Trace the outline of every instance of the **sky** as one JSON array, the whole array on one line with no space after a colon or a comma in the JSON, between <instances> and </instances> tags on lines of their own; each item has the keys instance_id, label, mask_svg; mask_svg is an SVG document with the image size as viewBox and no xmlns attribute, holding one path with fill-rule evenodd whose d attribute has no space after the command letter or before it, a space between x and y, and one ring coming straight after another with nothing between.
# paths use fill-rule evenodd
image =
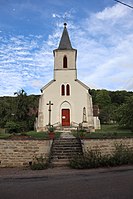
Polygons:
<instances>
[{"instance_id":1,"label":"sky","mask_svg":"<svg viewBox=\"0 0 133 199\"><path fill-rule=\"evenodd\" d=\"M91 1L85 0L0 0L0 96L13 96L15 92L24 89L27 94L41 94L40 89L51 80L53 79L53 71L54 63L53 50L57 48L62 34L64 22L67 22L67 27L72 45L73 48L77 49L77 63L78 79L85 83L92 89L122 90L133 91L133 9L125 6L113 0L95 0ZM122 2L129 4L133 7L133 0L123 0Z\"/></svg>"}]
</instances>

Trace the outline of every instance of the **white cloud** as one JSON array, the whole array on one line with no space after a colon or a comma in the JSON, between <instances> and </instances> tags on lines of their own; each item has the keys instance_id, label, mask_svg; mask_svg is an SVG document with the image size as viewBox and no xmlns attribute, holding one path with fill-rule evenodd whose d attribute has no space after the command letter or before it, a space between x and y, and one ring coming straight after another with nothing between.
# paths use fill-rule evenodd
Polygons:
<instances>
[{"instance_id":1,"label":"white cloud","mask_svg":"<svg viewBox=\"0 0 133 199\"><path fill-rule=\"evenodd\" d=\"M130 10L124 7L123 9L120 5L116 5L111 8L107 8L101 12L93 14L84 22L81 23L80 26L75 26L75 31L73 27L73 39L76 46L78 50L78 66L79 72L78 74L80 79L89 85L96 85L93 87L111 89L128 89L133 90L133 84L127 85L126 83L128 79L132 79L133 69L133 55L132 57L133 47L132 45L133 41L133 24L132 20L133 14Z\"/></svg>"},{"instance_id":2,"label":"white cloud","mask_svg":"<svg viewBox=\"0 0 133 199\"><path fill-rule=\"evenodd\" d=\"M78 50L78 58L77 62L78 74L78 78L89 86L95 88L104 88L113 90L120 89L124 89L133 90L133 58L132 54L133 50L133 14L130 9L117 4L112 7L106 8L100 12L91 14L91 15L82 21L80 21L75 24L72 19L73 15L72 11L68 12L68 31L72 42L72 46ZM43 35L30 35L26 37L22 35L14 36L0 36L1 43L0 50L0 95L13 95L13 93L21 88L29 89L29 92L36 94L40 93L40 88L44 86L47 82L53 78L53 65L54 59L52 51L58 47L59 41L62 33L63 25L62 18L63 20L64 14L52 14L56 21L56 25L52 33L48 35L48 40L44 40Z\"/></svg>"},{"instance_id":3,"label":"white cloud","mask_svg":"<svg viewBox=\"0 0 133 199\"><path fill-rule=\"evenodd\" d=\"M34 87L36 87L39 88L37 87L41 88L41 87L43 83L44 82L42 82L38 80L34 80L36 81L32 81L32 86Z\"/></svg>"},{"instance_id":4,"label":"white cloud","mask_svg":"<svg viewBox=\"0 0 133 199\"><path fill-rule=\"evenodd\" d=\"M75 10L73 9L69 9L71 10L64 12L66 13L60 14L53 13L52 16L54 18L60 18L65 19L69 19L73 18L73 13L75 13Z\"/></svg>"},{"instance_id":5,"label":"white cloud","mask_svg":"<svg viewBox=\"0 0 133 199\"><path fill-rule=\"evenodd\" d=\"M112 19L110 20L115 20L115 21L119 19L120 19L128 14L129 10L129 8L119 5L121 4L116 4L112 7L108 7L104 9L104 11L99 12L96 14L95 15L96 18L102 20L108 20Z\"/></svg>"},{"instance_id":6,"label":"white cloud","mask_svg":"<svg viewBox=\"0 0 133 199\"><path fill-rule=\"evenodd\" d=\"M62 16L58 14L53 13L52 16L54 18L61 18Z\"/></svg>"},{"instance_id":7,"label":"white cloud","mask_svg":"<svg viewBox=\"0 0 133 199\"><path fill-rule=\"evenodd\" d=\"M42 40L42 37L36 37L34 38L33 36L27 37L21 37L19 36L15 37L9 36L9 37L5 39L0 48L0 53L1 57L0 62L0 80L1 78L0 85L1 83L0 95L13 95L14 92L22 88L34 87L35 85L33 82L41 82L40 84L36 84L36 87L38 86L38 94L40 90L40 86L41 84L41 88L45 82L48 81L49 74L53 63L52 56L52 52L50 47L47 43ZM51 73L51 77L52 79L52 75Z\"/></svg>"}]
</instances>

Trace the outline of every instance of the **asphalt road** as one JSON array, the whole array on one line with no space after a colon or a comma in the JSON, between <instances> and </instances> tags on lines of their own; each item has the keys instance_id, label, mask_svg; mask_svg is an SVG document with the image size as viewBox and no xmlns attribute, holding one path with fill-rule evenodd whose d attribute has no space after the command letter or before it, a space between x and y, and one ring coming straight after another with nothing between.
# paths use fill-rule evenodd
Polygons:
<instances>
[{"instance_id":1,"label":"asphalt road","mask_svg":"<svg viewBox=\"0 0 133 199\"><path fill-rule=\"evenodd\" d=\"M125 167L121 169L104 169L88 170L76 172L74 171L70 173L64 172L60 174L51 175L47 174L40 176L23 176L0 178L0 199L133 199L133 167L127 168L129 167Z\"/></svg>"}]
</instances>

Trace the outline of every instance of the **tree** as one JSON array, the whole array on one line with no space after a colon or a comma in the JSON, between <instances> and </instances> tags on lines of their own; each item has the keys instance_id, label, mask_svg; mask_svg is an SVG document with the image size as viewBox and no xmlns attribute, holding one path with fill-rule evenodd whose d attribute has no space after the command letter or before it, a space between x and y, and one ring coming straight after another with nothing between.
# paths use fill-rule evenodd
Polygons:
<instances>
[{"instance_id":1,"label":"tree","mask_svg":"<svg viewBox=\"0 0 133 199\"><path fill-rule=\"evenodd\" d=\"M132 92L128 92L124 90L122 91L109 91L109 94L111 98L111 103L114 104L120 105L126 102L127 98L133 95L133 93Z\"/></svg>"},{"instance_id":2,"label":"tree","mask_svg":"<svg viewBox=\"0 0 133 199\"><path fill-rule=\"evenodd\" d=\"M117 120L120 126L130 129L133 131L133 96L129 98L128 98L126 103L125 103L118 108L117 111Z\"/></svg>"},{"instance_id":3,"label":"tree","mask_svg":"<svg viewBox=\"0 0 133 199\"><path fill-rule=\"evenodd\" d=\"M99 106L100 112L99 118L102 124L103 123L109 123L110 121L110 115L111 99L109 95L109 91L105 90L97 90L97 91L96 93L93 89L91 92L93 96L93 100L95 100L92 102Z\"/></svg>"},{"instance_id":4,"label":"tree","mask_svg":"<svg viewBox=\"0 0 133 199\"><path fill-rule=\"evenodd\" d=\"M28 96L27 95L27 94L23 89L19 91L14 94L17 95L17 102L16 117L16 121L21 123L21 129L28 130L32 130L34 129L34 125L35 119L37 115L38 110L39 96L32 95Z\"/></svg>"},{"instance_id":5,"label":"tree","mask_svg":"<svg viewBox=\"0 0 133 199\"><path fill-rule=\"evenodd\" d=\"M13 119L13 116L12 115L14 111L15 103L14 99L11 97L1 97L0 100L0 127L3 128L7 121L9 121Z\"/></svg>"},{"instance_id":6,"label":"tree","mask_svg":"<svg viewBox=\"0 0 133 199\"><path fill-rule=\"evenodd\" d=\"M111 99L109 95L109 91L105 90L98 90L98 92L97 92L95 101L98 106L99 104L99 108L104 108L105 106L109 106L111 103Z\"/></svg>"},{"instance_id":7,"label":"tree","mask_svg":"<svg viewBox=\"0 0 133 199\"><path fill-rule=\"evenodd\" d=\"M27 93L22 89L19 91L14 93L15 96L13 97L0 97L0 128L4 128L5 127L9 129L14 129L9 131L18 132L28 130L32 130L34 129L34 125L35 117L37 116L39 99L39 95L31 95L27 96ZM10 126L11 128L8 127ZM15 129L16 127L16 131Z\"/></svg>"},{"instance_id":8,"label":"tree","mask_svg":"<svg viewBox=\"0 0 133 199\"><path fill-rule=\"evenodd\" d=\"M17 121L25 121L27 117L28 110L27 95L27 94L23 89L19 91L14 93L14 95L17 95L17 106L16 110L15 115Z\"/></svg>"}]
</instances>

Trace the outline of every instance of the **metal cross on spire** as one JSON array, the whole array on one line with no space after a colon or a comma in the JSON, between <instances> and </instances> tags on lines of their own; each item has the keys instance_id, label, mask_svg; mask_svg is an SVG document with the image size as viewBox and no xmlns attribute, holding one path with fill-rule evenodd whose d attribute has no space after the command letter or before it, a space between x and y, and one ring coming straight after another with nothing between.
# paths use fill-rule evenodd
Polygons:
<instances>
[{"instance_id":1,"label":"metal cross on spire","mask_svg":"<svg viewBox=\"0 0 133 199\"><path fill-rule=\"evenodd\" d=\"M67 20L67 13L66 11L63 17L64 19L64 25L66 28L67 22L66 24Z\"/></svg>"}]
</instances>

